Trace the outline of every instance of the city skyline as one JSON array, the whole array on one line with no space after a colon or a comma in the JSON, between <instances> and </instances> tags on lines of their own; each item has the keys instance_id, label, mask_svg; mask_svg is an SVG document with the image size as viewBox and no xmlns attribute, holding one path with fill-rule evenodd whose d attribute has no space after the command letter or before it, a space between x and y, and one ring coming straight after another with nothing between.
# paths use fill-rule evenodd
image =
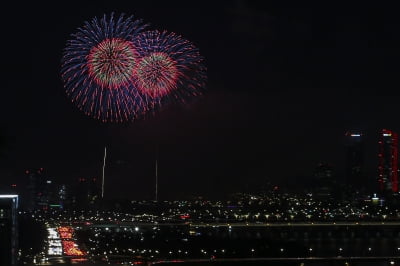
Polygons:
<instances>
[{"instance_id":1,"label":"city skyline","mask_svg":"<svg viewBox=\"0 0 400 266\"><path fill-rule=\"evenodd\" d=\"M101 177L103 150L107 146L109 159L106 171L111 195L137 196L145 198L149 195L153 196L155 149L159 147L159 169L160 195L192 195L206 194L216 196L243 188L245 183L250 188L255 188L268 181L286 180L293 183L302 182L296 178L312 173L320 161L332 163L344 175L345 154L344 135L347 130L358 130L365 133L367 174L377 174L378 131L384 128L399 132L396 84L398 67L395 62L398 57L396 32L399 22L390 15L390 9L373 6L350 6L345 11L339 6L333 8L322 5L311 8L283 7L243 1L191 4L177 1L172 3L126 3L117 1L113 3L99 2L96 6L85 3L60 7L48 5L22 6L9 6L10 14L2 19L15 22L6 29L6 34L12 42L6 43L5 61L7 66L1 106L2 115L0 131L5 143L1 151L0 173L3 178L2 183L23 177L26 169L43 167L52 176L65 182L82 177ZM111 12L124 13L153 22L152 28L158 27L181 34L194 42L204 56L208 71L208 89L201 98L190 105L170 105L145 119L123 124L104 124L87 117L70 103L65 94L59 74L62 52L69 35L86 20ZM19 14L19 19L12 19L11 14Z\"/></svg>"},{"instance_id":2,"label":"city skyline","mask_svg":"<svg viewBox=\"0 0 400 266\"><path fill-rule=\"evenodd\" d=\"M342 155L345 161L342 168L338 168L338 165L334 165L330 162L321 160L311 167L309 172L300 176L305 183L297 186L296 190L306 189L305 191L314 188L316 184L312 185L307 182L313 181L316 169L322 165L328 166L331 172L328 179L336 185L346 186L350 185L353 189L381 193L392 190L393 184L393 178L391 172L392 166L388 166L387 164L393 165L392 151L388 150L389 154L382 154L382 142L380 138L383 136L388 138L388 134L384 132L389 132L396 135L397 133L386 129L382 129L377 136L376 154L372 155L376 157L375 164L371 167L367 167L363 162L370 154L366 154L364 150L371 150L371 147L365 147L365 133L360 131L351 131L358 133L350 134L349 131L344 134L343 143L346 142L345 138L352 137L357 142L362 142L362 150L352 144L343 145L343 151L348 151ZM27 178L29 173L38 171L42 173L41 182L47 183L52 182L57 187L67 185L69 194L73 194L79 183L86 180L95 180L98 188L98 196L102 195L102 174L97 175L77 176L62 180L56 175L43 168L31 168L25 170L24 174L8 183L4 182L3 191L20 191L24 198L27 194L21 189L31 181ZM272 179L267 179L260 182L261 187L249 186L240 189L228 191L224 195L214 196L208 193L184 194L173 196L163 191L161 200L183 198L193 198L197 196L203 196L222 199L233 193L242 192L257 192L271 190L271 185L280 185L284 190L294 188L289 179L279 181ZM120 172L120 166L128 163L119 160L115 163L111 162L111 169L103 156L104 164L100 165L102 169L107 168L106 175L106 184L107 195L109 199L122 197L109 196L109 189L121 189L119 184L109 184L114 182L113 177ZM153 169L149 169L149 180L151 184L148 188L149 195L145 196L122 196L128 199L153 199L155 191L159 185L157 181L158 165L157 147L156 147L153 160ZM385 167L385 177L384 181L380 180L379 175ZM169 189L168 185L163 184L160 190ZM357 153L349 156L348 152ZM383 182L384 186L379 184Z\"/></svg>"}]
</instances>

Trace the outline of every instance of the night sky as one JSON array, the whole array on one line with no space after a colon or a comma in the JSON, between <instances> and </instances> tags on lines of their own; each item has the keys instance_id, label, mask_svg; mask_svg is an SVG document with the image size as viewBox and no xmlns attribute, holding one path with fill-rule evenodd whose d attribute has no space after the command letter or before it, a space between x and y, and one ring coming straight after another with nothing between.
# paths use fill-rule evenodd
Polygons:
<instances>
[{"instance_id":1,"label":"night sky","mask_svg":"<svg viewBox=\"0 0 400 266\"><path fill-rule=\"evenodd\" d=\"M57 4L25 4L20 2L2 8L2 76L0 104L0 134L2 142L0 149L0 185L23 182L25 169L43 167L47 175L58 182L74 183L80 177L101 177L104 145L108 148L106 196L136 199L151 199L154 194L154 164L156 146L159 151L160 198L186 198L195 195L217 198L232 192L257 190L269 183L301 183L304 176L311 176L318 162L329 162L334 166L338 180L343 180L345 155L344 134L349 128L364 131L367 143L367 173L372 179L376 174L377 133L380 127L400 131L398 81L400 49L400 22L394 8L389 6L346 5L280 6L259 1L114 1L53 1ZM65 94L59 72L63 49L71 34L87 20L113 12L136 16L151 24L151 29L164 29L181 35L194 43L205 58L208 77L206 93L189 105L169 104L155 114L131 123L119 124L105 124L87 117L72 104Z\"/></svg>"}]
</instances>

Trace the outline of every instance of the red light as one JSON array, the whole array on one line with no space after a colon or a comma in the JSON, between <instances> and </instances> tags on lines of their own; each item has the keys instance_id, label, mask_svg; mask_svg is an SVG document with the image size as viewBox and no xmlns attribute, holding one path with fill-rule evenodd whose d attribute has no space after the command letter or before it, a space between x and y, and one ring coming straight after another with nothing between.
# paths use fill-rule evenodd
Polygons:
<instances>
[{"instance_id":1,"label":"red light","mask_svg":"<svg viewBox=\"0 0 400 266\"><path fill-rule=\"evenodd\" d=\"M71 259L71 262L81 262L89 260L86 258L74 258L76 259Z\"/></svg>"},{"instance_id":2,"label":"red light","mask_svg":"<svg viewBox=\"0 0 400 266\"><path fill-rule=\"evenodd\" d=\"M62 240L62 245L64 254L70 256L81 256L86 255L86 253L78 248L77 244L72 240L71 241L73 234L74 231L72 227L68 226L62 226L64 227L59 227L58 230L60 237Z\"/></svg>"},{"instance_id":3,"label":"red light","mask_svg":"<svg viewBox=\"0 0 400 266\"><path fill-rule=\"evenodd\" d=\"M15 184L10 185L13 187L17 187L17 185Z\"/></svg>"},{"instance_id":4,"label":"red light","mask_svg":"<svg viewBox=\"0 0 400 266\"><path fill-rule=\"evenodd\" d=\"M79 249L74 241L64 241L66 240L62 241L63 252L67 255L70 256L80 256L85 255L85 253Z\"/></svg>"},{"instance_id":5,"label":"red light","mask_svg":"<svg viewBox=\"0 0 400 266\"><path fill-rule=\"evenodd\" d=\"M25 174L29 174L29 170L27 170L26 169Z\"/></svg>"},{"instance_id":6,"label":"red light","mask_svg":"<svg viewBox=\"0 0 400 266\"><path fill-rule=\"evenodd\" d=\"M73 229L70 227L59 227L58 229L60 236L61 239L71 239L73 234Z\"/></svg>"}]
</instances>

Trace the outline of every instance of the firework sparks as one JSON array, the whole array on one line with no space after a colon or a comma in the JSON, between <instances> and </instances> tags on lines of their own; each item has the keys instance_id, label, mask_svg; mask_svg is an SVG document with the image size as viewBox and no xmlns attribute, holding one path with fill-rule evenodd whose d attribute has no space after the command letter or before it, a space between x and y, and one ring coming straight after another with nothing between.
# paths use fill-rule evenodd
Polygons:
<instances>
[{"instance_id":1,"label":"firework sparks","mask_svg":"<svg viewBox=\"0 0 400 266\"><path fill-rule=\"evenodd\" d=\"M163 98L175 99L184 101L187 97L200 95L205 86L206 74L206 70L203 64L203 59L198 50L192 43L173 33L154 31L148 31L138 35L135 42L140 59L137 63L135 73L135 84L140 93L149 97L155 101L159 101Z\"/></svg>"},{"instance_id":2,"label":"firework sparks","mask_svg":"<svg viewBox=\"0 0 400 266\"><path fill-rule=\"evenodd\" d=\"M122 15L116 18L112 13L109 18L105 15L100 20L95 18L90 22L85 22L84 26L72 35L73 39L68 42L62 59L62 77L67 94L71 99L85 114L105 122L119 122L131 120L146 110L147 105L132 83L134 69L138 58L138 54L132 41L147 25L143 24L141 20L134 20L132 16L126 18Z\"/></svg>"}]
</instances>

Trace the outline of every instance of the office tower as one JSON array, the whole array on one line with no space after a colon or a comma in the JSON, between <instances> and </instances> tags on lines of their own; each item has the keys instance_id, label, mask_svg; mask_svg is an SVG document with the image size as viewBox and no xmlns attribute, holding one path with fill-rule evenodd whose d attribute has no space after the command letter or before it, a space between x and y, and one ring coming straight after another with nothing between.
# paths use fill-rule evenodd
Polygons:
<instances>
[{"instance_id":1,"label":"office tower","mask_svg":"<svg viewBox=\"0 0 400 266\"><path fill-rule=\"evenodd\" d=\"M59 204L61 209L67 207L70 199L69 191L69 187L66 186L68 185L62 184L58 186L57 190L57 194L58 204Z\"/></svg>"},{"instance_id":2,"label":"office tower","mask_svg":"<svg viewBox=\"0 0 400 266\"><path fill-rule=\"evenodd\" d=\"M0 194L0 265L8 265L12 266L17 265L18 234L17 223L18 196L19 195L14 195Z\"/></svg>"},{"instance_id":3,"label":"office tower","mask_svg":"<svg viewBox=\"0 0 400 266\"><path fill-rule=\"evenodd\" d=\"M379 135L378 170L378 178L379 188L381 192L389 191L394 192L398 192L398 134L390 130L382 129Z\"/></svg>"},{"instance_id":4,"label":"office tower","mask_svg":"<svg viewBox=\"0 0 400 266\"><path fill-rule=\"evenodd\" d=\"M346 149L345 166L345 171L346 183L352 187L358 190L366 187L365 176L364 162L365 158L365 151L363 135L360 131L348 131L345 135L346 139L345 140Z\"/></svg>"},{"instance_id":5,"label":"office tower","mask_svg":"<svg viewBox=\"0 0 400 266\"><path fill-rule=\"evenodd\" d=\"M26 170L25 172L27 176L28 180L28 189L29 193L26 200L27 210L43 209L47 209L49 204L53 201L53 181L50 179L45 177L43 167L38 169Z\"/></svg>"},{"instance_id":6,"label":"office tower","mask_svg":"<svg viewBox=\"0 0 400 266\"><path fill-rule=\"evenodd\" d=\"M100 196L100 190L99 185L96 178L78 178L78 183L75 189L75 206L79 207L84 208L90 207L98 201Z\"/></svg>"},{"instance_id":7,"label":"office tower","mask_svg":"<svg viewBox=\"0 0 400 266\"><path fill-rule=\"evenodd\" d=\"M325 163L319 163L316 168L314 173L314 177L313 186L314 187L313 191L316 197L325 199L330 198L334 195L333 194L335 186L334 173L332 165Z\"/></svg>"}]
</instances>

